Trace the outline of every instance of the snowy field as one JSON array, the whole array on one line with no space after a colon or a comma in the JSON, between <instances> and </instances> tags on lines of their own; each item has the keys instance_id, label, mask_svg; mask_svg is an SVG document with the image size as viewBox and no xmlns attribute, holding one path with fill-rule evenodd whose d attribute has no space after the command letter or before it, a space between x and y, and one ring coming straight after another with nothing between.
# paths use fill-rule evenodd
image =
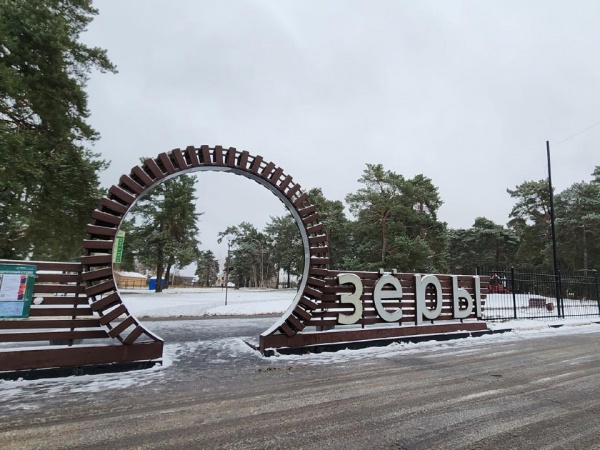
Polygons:
<instances>
[{"instance_id":1,"label":"snowy field","mask_svg":"<svg viewBox=\"0 0 600 450\"><path fill-rule=\"evenodd\" d=\"M241 316L275 314L280 315L289 307L297 291L293 289L280 289L276 290L258 289L227 289L227 305L225 305L225 291L220 288L170 288L158 294L153 291L135 290L120 290L122 299L132 315L141 319L145 317L156 318L165 318L213 316Z\"/></svg>"},{"instance_id":2,"label":"snowy field","mask_svg":"<svg viewBox=\"0 0 600 450\"><path fill-rule=\"evenodd\" d=\"M191 317L278 315L283 314L292 302L296 293L294 289L269 290L265 289L229 289L227 293L227 305L225 305L225 291L220 288L177 288L165 290L161 293L143 290L121 290L122 299L132 314L139 318L186 318ZM557 319L556 298L534 296L538 298L544 298L548 304L553 304L553 310L549 311L544 307L529 307L529 295L516 295L516 304L519 320L513 322L513 298L511 294L488 294L485 304L484 318L500 318L501 323L493 322L487 323L490 328L530 328L534 326L545 328L552 324L589 323L600 320L597 300L580 301L576 300L565 300L565 315L584 315L589 317L577 318ZM544 320L526 320L538 316L543 316Z\"/></svg>"}]
</instances>

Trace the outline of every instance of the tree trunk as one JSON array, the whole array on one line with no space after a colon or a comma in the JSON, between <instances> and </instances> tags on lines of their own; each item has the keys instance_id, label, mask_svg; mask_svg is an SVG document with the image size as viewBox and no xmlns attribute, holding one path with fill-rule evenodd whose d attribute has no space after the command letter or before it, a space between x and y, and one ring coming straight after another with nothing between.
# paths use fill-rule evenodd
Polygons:
<instances>
[{"instance_id":1,"label":"tree trunk","mask_svg":"<svg viewBox=\"0 0 600 450\"><path fill-rule=\"evenodd\" d=\"M165 289L168 289L170 285L170 279L172 264L169 262L167 265L165 273Z\"/></svg>"},{"instance_id":2,"label":"tree trunk","mask_svg":"<svg viewBox=\"0 0 600 450\"><path fill-rule=\"evenodd\" d=\"M158 258L156 273L156 287L155 292L162 292L162 280L164 268L163 263L163 254L162 247L159 247L157 254Z\"/></svg>"}]
</instances>

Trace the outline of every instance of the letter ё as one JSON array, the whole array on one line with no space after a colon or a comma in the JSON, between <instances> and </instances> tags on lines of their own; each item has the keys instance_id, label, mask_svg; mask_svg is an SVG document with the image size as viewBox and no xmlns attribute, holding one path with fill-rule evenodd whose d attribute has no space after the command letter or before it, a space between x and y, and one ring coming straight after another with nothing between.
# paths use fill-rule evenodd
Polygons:
<instances>
[{"instance_id":1,"label":"letter \u0451","mask_svg":"<svg viewBox=\"0 0 600 450\"><path fill-rule=\"evenodd\" d=\"M401 320L403 315L402 309L400 308L393 312L390 312L384 308L382 300L385 299L402 299L402 287L398 279L391 275L383 275L377 282L374 288L373 298L375 307L380 317L387 322L396 322ZM386 285L392 285L395 290L388 290L384 291L383 288Z\"/></svg>"}]
</instances>

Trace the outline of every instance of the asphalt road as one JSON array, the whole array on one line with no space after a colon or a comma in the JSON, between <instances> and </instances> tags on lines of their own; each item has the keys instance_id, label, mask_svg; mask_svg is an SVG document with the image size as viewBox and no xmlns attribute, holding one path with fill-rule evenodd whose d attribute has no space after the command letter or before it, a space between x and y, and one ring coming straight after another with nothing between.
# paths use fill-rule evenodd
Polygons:
<instances>
[{"instance_id":1,"label":"asphalt road","mask_svg":"<svg viewBox=\"0 0 600 450\"><path fill-rule=\"evenodd\" d=\"M539 333L507 335L441 343L398 346L387 349L348 351L337 354L261 358L242 342L241 338L256 336L271 323L272 319L262 319L148 322L169 343L166 353L172 364L162 369L115 375L90 376L38 382L5 382L0 385L0 449L212 449L316 448L349 449L600 449L600 325Z\"/></svg>"}]
</instances>

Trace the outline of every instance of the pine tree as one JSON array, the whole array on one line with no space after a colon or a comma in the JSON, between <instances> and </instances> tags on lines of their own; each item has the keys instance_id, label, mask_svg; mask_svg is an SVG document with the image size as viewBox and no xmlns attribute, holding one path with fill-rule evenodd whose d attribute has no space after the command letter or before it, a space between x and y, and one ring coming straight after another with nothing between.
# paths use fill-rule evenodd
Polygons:
<instances>
[{"instance_id":1,"label":"pine tree","mask_svg":"<svg viewBox=\"0 0 600 450\"><path fill-rule=\"evenodd\" d=\"M79 43L79 36L97 13L90 0L0 0L0 257L70 260L81 254L80 245L89 216L99 197L98 172L106 167L106 163L89 150L89 145L100 136L86 123L89 115L85 90L88 75L93 70L117 72L103 50Z\"/></svg>"},{"instance_id":2,"label":"pine tree","mask_svg":"<svg viewBox=\"0 0 600 450\"><path fill-rule=\"evenodd\" d=\"M167 288L171 269L175 267L182 268L197 260L199 246L197 221L200 214L195 212L195 204L196 200L194 188L195 177L187 175L180 175L175 178L166 181L156 187L132 208L133 217L130 221L130 229L128 241L132 248L134 255L143 265L156 267L157 292L163 291L160 281L163 277L167 282Z\"/></svg>"}]
</instances>

